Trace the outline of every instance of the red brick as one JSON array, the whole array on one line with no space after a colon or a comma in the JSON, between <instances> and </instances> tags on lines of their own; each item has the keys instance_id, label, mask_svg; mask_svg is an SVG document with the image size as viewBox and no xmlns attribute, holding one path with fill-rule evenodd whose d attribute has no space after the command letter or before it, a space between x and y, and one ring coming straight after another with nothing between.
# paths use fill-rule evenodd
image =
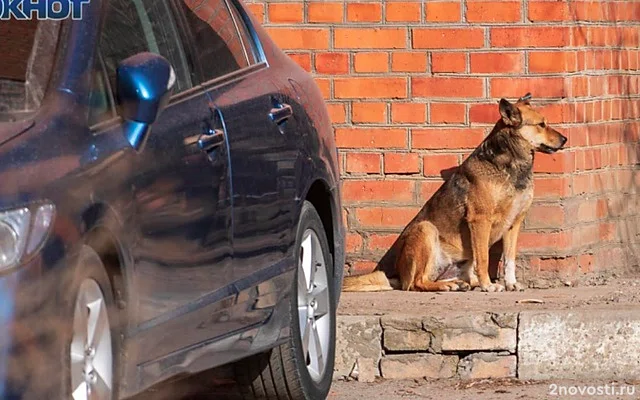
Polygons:
<instances>
[{"instance_id":1,"label":"red brick","mask_svg":"<svg viewBox=\"0 0 640 400\"><path fill-rule=\"evenodd\" d=\"M346 53L315 53L315 67L317 72L323 74L345 74L349 72L349 55Z\"/></svg>"},{"instance_id":2,"label":"red brick","mask_svg":"<svg viewBox=\"0 0 640 400\"><path fill-rule=\"evenodd\" d=\"M380 22L382 18L382 7L380 3L347 3L347 21L352 22Z\"/></svg>"},{"instance_id":3,"label":"red brick","mask_svg":"<svg viewBox=\"0 0 640 400\"><path fill-rule=\"evenodd\" d=\"M458 155L452 154L431 154L423 157L423 174L428 177L435 176L441 176L443 170L447 170L451 168L459 166L458 159Z\"/></svg>"},{"instance_id":4,"label":"red brick","mask_svg":"<svg viewBox=\"0 0 640 400\"><path fill-rule=\"evenodd\" d=\"M347 233L345 239L345 249L347 253L357 253L362 251L363 239L361 235L357 233Z\"/></svg>"},{"instance_id":5,"label":"red brick","mask_svg":"<svg viewBox=\"0 0 640 400\"><path fill-rule=\"evenodd\" d=\"M486 123L495 124L500 118L499 110L498 109L498 104L474 104L470 106L469 114L469 118L471 123Z\"/></svg>"},{"instance_id":6,"label":"red brick","mask_svg":"<svg viewBox=\"0 0 640 400\"><path fill-rule=\"evenodd\" d=\"M579 244L583 246L595 244L599 242L599 228L597 224L592 224L580 226L575 228L571 231L573 243Z\"/></svg>"},{"instance_id":7,"label":"red brick","mask_svg":"<svg viewBox=\"0 0 640 400\"><path fill-rule=\"evenodd\" d=\"M411 83L411 89L413 97L446 97L469 98L475 97L478 98L484 96L484 84L482 78L466 77L413 77Z\"/></svg>"},{"instance_id":8,"label":"red brick","mask_svg":"<svg viewBox=\"0 0 640 400\"><path fill-rule=\"evenodd\" d=\"M381 157L380 154L374 153L346 153L346 172L351 173L379 174L380 172Z\"/></svg>"},{"instance_id":9,"label":"red brick","mask_svg":"<svg viewBox=\"0 0 640 400\"><path fill-rule=\"evenodd\" d=\"M415 187L414 182L410 180L394 180L372 181L362 181L348 180L343 182L342 187L342 195L345 203L362 202L374 202L378 201L391 202L412 202L414 197Z\"/></svg>"},{"instance_id":10,"label":"red brick","mask_svg":"<svg viewBox=\"0 0 640 400\"><path fill-rule=\"evenodd\" d=\"M569 28L561 27L497 27L491 28L490 35L490 42L492 47L561 47L569 45Z\"/></svg>"},{"instance_id":11,"label":"red brick","mask_svg":"<svg viewBox=\"0 0 640 400\"><path fill-rule=\"evenodd\" d=\"M425 52L393 52L391 56L392 70L394 72L426 72L427 64L427 56Z\"/></svg>"},{"instance_id":12,"label":"red brick","mask_svg":"<svg viewBox=\"0 0 640 400\"><path fill-rule=\"evenodd\" d=\"M420 182L419 193L420 194L419 199L421 203L427 202L435 192L442 186L443 182L442 180L428 180Z\"/></svg>"},{"instance_id":13,"label":"red brick","mask_svg":"<svg viewBox=\"0 0 640 400\"><path fill-rule=\"evenodd\" d=\"M563 78L491 78L491 97L496 98L508 97L517 98L527 93L532 93L535 98L555 98L564 96L564 82Z\"/></svg>"},{"instance_id":14,"label":"red brick","mask_svg":"<svg viewBox=\"0 0 640 400\"><path fill-rule=\"evenodd\" d=\"M301 23L303 20L303 3L296 3L288 2L286 3L268 3L268 9L269 21L273 23Z\"/></svg>"},{"instance_id":15,"label":"red brick","mask_svg":"<svg viewBox=\"0 0 640 400\"><path fill-rule=\"evenodd\" d=\"M429 22L456 22L460 21L461 17L461 13L460 2L426 2L426 20Z\"/></svg>"},{"instance_id":16,"label":"red brick","mask_svg":"<svg viewBox=\"0 0 640 400\"><path fill-rule=\"evenodd\" d=\"M422 123L426 122L426 105L422 103L410 102L412 103L392 103L391 108L391 118L393 123Z\"/></svg>"},{"instance_id":17,"label":"red brick","mask_svg":"<svg viewBox=\"0 0 640 400\"><path fill-rule=\"evenodd\" d=\"M560 173L573 172L575 168L575 153L566 151L562 151L554 154L545 154L537 153L534 162L534 172L549 173Z\"/></svg>"},{"instance_id":18,"label":"red brick","mask_svg":"<svg viewBox=\"0 0 640 400\"><path fill-rule=\"evenodd\" d=\"M435 53L435 52L431 54L432 66L432 72L435 73L460 72L466 72L466 57L465 53L459 53L441 52Z\"/></svg>"},{"instance_id":19,"label":"red brick","mask_svg":"<svg viewBox=\"0 0 640 400\"><path fill-rule=\"evenodd\" d=\"M571 195L570 184L570 179L566 177L545 177L537 175L534 179L534 197L548 199L552 198L565 197Z\"/></svg>"},{"instance_id":20,"label":"red brick","mask_svg":"<svg viewBox=\"0 0 640 400\"><path fill-rule=\"evenodd\" d=\"M343 3L315 2L308 3L307 16L309 23L328 23L343 22L343 9L344 5Z\"/></svg>"},{"instance_id":21,"label":"red brick","mask_svg":"<svg viewBox=\"0 0 640 400\"><path fill-rule=\"evenodd\" d=\"M331 122L334 124L340 124L346 122L346 112L345 105L341 103L328 103L327 108L330 118Z\"/></svg>"},{"instance_id":22,"label":"red brick","mask_svg":"<svg viewBox=\"0 0 640 400\"><path fill-rule=\"evenodd\" d=\"M570 72L574 72L578 70L577 63L577 52L554 51L552 52L529 52L529 72L533 73Z\"/></svg>"},{"instance_id":23,"label":"red brick","mask_svg":"<svg viewBox=\"0 0 640 400\"><path fill-rule=\"evenodd\" d=\"M580 254L578 257L578 265L581 271L584 272L593 272L594 258L593 254Z\"/></svg>"},{"instance_id":24,"label":"red brick","mask_svg":"<svg viewBox=\"0 0 640 400\"><path fill-rule=\"evenodd\" d=\"M349 274L355 276L369 273L374 271L377 265L377 263L373 261L356 260L351 262L351 266Z\"/></svg>"},{"instance_id":25,"label":"red brick","mask_svg":"<svg viewBox=\"0 0 640 400\"><path fill-rule=\"evenodd\" d=\"M261 23L264 23L265 19L265 8L264 4L256 3L247 3L246 6L251 14Z\"/></svg>"},{"instance_id":26,"label":"red brick","mask_svg":"<svg viewBox=\"0 0 640 400\"><path fill-rule=\"evenodd\" d=\"M461 49L480 48L484 46L484 30L479 28L467 28L413 28L412 33L412 47L415 49L448 49L457 48Z\"/></svg>"},{"instance_id":27,"label":"red brick","mask_svg":"<svg viewBox=\"0 0 640 400\"><path fill-rule=\"evenodd\" d=\"M414 174L419 172L419 158L418 154L412 153L386 153L384 156L384 170L385 174Z\"/></svg>"},{"instance_id":28,"label":"red brick","mask_svg":"<svg viewBox=\"0 0 640 400\"><path fill-rule=\"evenodd\" d=\"M604 222L599 224L599 241L602 242L611 241L615 239L616 235L616 225L613 223L608 223Z\"/></svg>"},{"instance_id":29,"label":"red brick","mask_svg":"<svg viewBox=\"0 0 640 400\"><path fill-rule=\"evenodd\" d=\"M377 52L373 53L356 53L354 56L354 68L355 72L361 73L382 72L387 72L389 68L389 57L388 53L384 52Z\"/></svg>"},{"instance_id":30,"label":"red brick","mask_svg":"<svg viewBox=\"0 0 640 400\"><path fill-rule=\"evenodd\" d=\"M474 53L470 54L470 65L472 73L516 73L523 72L523 58L521 52L493 52L491 53Z\"/></svg>"},{"instance_id":31,"label":"red brick","mask_svg":"<svg viewBox=\"0 0 640 400\"><path fill-rule=\"evenodd\" d=\"M533 229L544 228L548 229L553 228L561 228L565 222L565 210L560 204L534 204L527 213L525 225L526 229Z\"/></svg>"},{"instance_id":32,"label":"red brick","mask_svg":"<svg viewBox=\"0 0 640 400\"><path fill-rule=\"evenodd\" d=\"M380 102L354 102L352 105L352 122L357 123L382 123L386 122L386 110L387 108L386 103Z\"/></svg>"},{"instance_id":33,"label":"red brick","mask_svg":"<svg viewBox=\"0 0 640 400\"><path fill-rule=\"evenodd\" d=\"M555 250L568 248L571 244L571 235L567 232L562 231L560 232L544 232L546 233L528 232L524 231L519 234L518 241L518 248L524 250Z\"/></svg>"},{"instance_id":34,"label":"red brick","mask_svg":"<svg viewBox=\"0 0 640 400\"><path fill-rule=\"evenodd\" d=\"M389 78L376 78L370 77L354 78L336 78L334 82L335 98L407 98L407 89L406 78L397 77Z\"/></svg>"},{"instance_id":35,"label":"red brick","mask_svg":"<svg viewBox=\"0 0 640 400\"><path fill-rule=\"evenodd\" d=\"M402 49L406 48L406 28L336 28L334 32L334 44L336 48L374 49L390 49L397 48Z\"/></svg>"},{"instance_id":36,"label":"red brick","mask_svg":"<svg viewBox=\"0 0 640 400\"><path fill-rule=\"evenodd\" d=\"M419 207L372 207L368 208L359 208L355 209L355 217L358 222L358 225L363 227L384 228L390 228L401 229L412 219L413 219L419 210Z\"/></svg>"},{"instance_id":37,"label":"red brick","mask_svg":"<svg viewBox=\"0 0 640 400\"><path fill-rule=\"evenodd\" d=\"M378 128L374 129L354 128L336 128L336 143L338 147L343 148L407 148L407 137L406 130L389 128L390 129Z\"/></svg>"},{"instance_id":38,"label":"red brick","mask_svg":"<svg viewBox=\"0 0 640 400\"><path fill-rule=\"evenodd\" d=\"M420 22L421 16L420 3L414 2L386 2L386 13L385 20L388 22Z\"/></svg>"},{"instance_id":39,"label":"red brick","mask_svg":"<svg viewBox=\"0 0 640 400\"><path fill-rule=\"evenodd\" d=\"M466 18L468 22L516 22L521 20L521 3L513 1L482 1L468 0L467 5Z\"/></svg>"},{"instance_id":40,"label":"red brick","mask_svg":"<svg viewBox=\"0 0 640 400\"><path fill-rule=\"evenodd\" d=\"M323 78L315 77L314 80L316 84L321 92L323 97L325 100L330 98L331 96L331 91L330 80L327 78Z\"/></svg>"},{"instance_id":41,"label":"red brick","mask_svg":"<svg viewBox=\"0 0 640 400\"><path fill-rule=\"evenodd\" d=\"M607 7L607 3L594 2L579 1L581 2L570 2L569 6L573 19L580 21L601 21L605 20L604 12Z\"/></svg>"},{"instance_id":42,"label":"red brick","mask_svg":"<svg viewBox=\"0 0 640 400\"><path fill-rule=\"evenodd\" d=\"M397 239L399 234L395 233L387 234L376 233L374 234L370 234L367 240L367 248L372 251L376 252L381 251L385 252L390 249Z\"/></svg>"},{"instance_id":43,"label":"red brick","mask_svg":"<svg viewBox=\"0 0 640 400\"><path fill-rule=\"evenodd\" d=\"M329 45L329 32L328 28L296 28L269 27L265 28L270 36L279 47L283 49L300 50L327 49Z\"/></svg>"},{"instance_id":44,"label":"red brick","mask_svg":"<svg viewBox=\"0 0 640 400\"><path fill-rule=\"evenodd\" d=\"M530 261L531 267L534 272L544 271L545 272L577 272L577 261L576 257L572 256L570 257L533 257Z\"/></svg>"},{"instance_id":45,"label":"red brick","mask_svg":"<svg viewBox=\"0 0 640 400\"><path fill-rule=\"evenodd\" d=\"M428 128L424 129L412 129L412 148L417 149L453 149L474 148L478 146L484 138L483 129L473 128Z\"/></svg>"},{"instance_id":46,"label":"red brick","mask_svg":"<svg viewBox=\"0 0 640 400\"><path fill-rule=\"evenodd\" d=\"M309 72L311 71L311 54L309 53L289 53L288 56L301 67L306 71Z\"/></svg>"},{"instance_id":47,"label":"red brick","mask_svg":"<svg viewBox=\"0 0 640 400\"><path fill-rule=\"evenodd\" d=\"M431 103L430 108L430 123L435 124L444 123L448 124L463 123L465 122L466 106L460 103Z\"/></svg>"},{"instance_id":48,"label":"red brick","mask_svg":"<svg viewBox=\"0 0 640 400\"><path fill-rule=\"evenodd\" d=\"M584 97L588 96L588 85L589 79L585 76L576 76L570 78L571 88L572 93L570 97Z\"/></svg>"},{"instance_id":49,"label":"red brick","mask_svg":"<svg viewBox=\"0 0 640 400\"><path fill-rule=\"evenodd\" d=\"M570 19L570 16L568 8L568 3L563 1L529 1L528 6L528 19L533 22L552 21L566 21Z\"/></svg>"}]
</instances>

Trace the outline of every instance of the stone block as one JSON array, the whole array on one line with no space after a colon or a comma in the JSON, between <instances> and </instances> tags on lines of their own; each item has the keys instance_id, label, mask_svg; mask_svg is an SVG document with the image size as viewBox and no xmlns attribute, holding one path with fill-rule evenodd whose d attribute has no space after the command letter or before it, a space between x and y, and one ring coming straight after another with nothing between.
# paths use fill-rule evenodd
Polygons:
<instances>
[{"instance_id":1,"label":"stone block","mask_svg":"<svg viewBox=\"0 0 640 400\"><path fill-rule=\"evenodd\" d=\"M379 363L382 356L382 349L381 344L382 334L382 330L379 317L359 316L338 316L337 322L336 343L336 356L334 370L334 377L339 378L345 376L349 376L355 369L359 380L373 380L375 376L380 376L379 369Z\"/></svg>"},{"instance_id":2,"label":"stone block","mask_svg":"<svg viewBox=\"0 0 640 400\"><path fill-rule=\"evenodd\" d=\"M485 312L487 313L460 313L444 316L432 316L423 319L423 328L431 334L431 348L434 352L451 351L508 351L515 354L517 337L516 331L517 323L517 313L509 313L497 314Z\"/></svg>"},{"instance_id":3,"label":"stone block","mask_svg":"<svg viewBox=\"0 0 640 400\"><path fill-rule=\"evenodd\" d=\"M455 377L458 360L458 356L431 354L397 354L395 355L387 355L381 361L381 373L383 378L390 379L408 379L423 378L438 379Z\"/></svg>"},{"instance_id":4,"label":"stone block","mask_svg":"<svg viewBox=\"0 0 640 400\"><path fill-rule=\"evenodd\" d=\"M382 317L381 322L383 330L383 346L386 351L425 351L429 349L431 339L430 334L423 329L422 319L414 317Z\"/></svg>"},{"instance_id":5,"label":"stone block","mask_svg":"<svg viewBox=\"0 0 640 400\"><path fill-rule=\"evenodd\" d=\"M460 360L458 367L458 374L463 379L476 379L499 378L516 377L517 360L515 355L511 355L503 356L496 353L486 353L484 352L471 354Z\"/></svg>"}]
</instances>

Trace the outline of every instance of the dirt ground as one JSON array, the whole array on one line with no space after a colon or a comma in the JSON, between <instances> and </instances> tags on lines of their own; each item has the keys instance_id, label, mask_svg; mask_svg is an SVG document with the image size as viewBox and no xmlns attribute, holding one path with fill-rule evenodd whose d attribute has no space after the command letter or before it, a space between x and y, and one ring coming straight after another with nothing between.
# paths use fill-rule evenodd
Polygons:
<instances>
[{"instance_id":1,"label":"dirt ground","mask_svg":"<svg viewBox=\"0 0 640 400\"><path fill-rule=\"evenodd\" d=\"M492 400L537 399L563 399L567 398L584 399L635 399L640 397L640 382L582 382L568 381L546 382L524 382L513 379L503 380L488 380L465 382L454 380L447 380L429 381L422 379L414 380L379 381L374 383L361 383L353 381L348 382L342 381L334 382L328 400L345 400L368 399L401 400L422 399L445 400L454 399Z\"/></svg>"},{"instance_id":2,"label":"dirt ground","mask_svg":"<svg viewBox=\"0 0 640 400\"><path fill-rule=\"evenodd\" d=\"M614 309L640 307L640 277L627 278L598 276L586 279L580 282L566 282L567 286L548 289L528 289L522 292L483 293L478 291L464 292L446 292L428 293L395 291L360 293L342 293L338 313L342 315L383 315L396 313L425 315L450 311L489 311L558 310L578 309L587 306L594 308L616 308Z\"/></svg>"}]
</instances>

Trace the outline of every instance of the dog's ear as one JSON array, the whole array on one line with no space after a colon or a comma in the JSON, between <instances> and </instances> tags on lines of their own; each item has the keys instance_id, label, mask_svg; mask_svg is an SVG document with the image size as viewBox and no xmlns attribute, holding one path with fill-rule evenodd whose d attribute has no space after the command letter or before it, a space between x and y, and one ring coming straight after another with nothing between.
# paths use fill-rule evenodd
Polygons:
<instances>
[{"instance_id":1,"label":"dog's ear","mask_svg":"<svg viewBox=\"0 0 640 400\"><path fill-rule=\"evenodd\" d=\"M531 93L526 93L526 94L519 99L518 98L518 103L522 103L528 105L530 105L530 101L532 97Z\"/></svg>"},{"instance_id":2,"label":"dog's ear","mask_svg":"<svg viewBox=\"0 0 640 400\"><path fill-rule=\"evenodd\" d=\"M522 119L521 114L518 108L505 99L504 98L500 100L499 106L499 110L503 120L506 125L513 126L518 126L522 123Z\"/></svg>"}]
</instances>

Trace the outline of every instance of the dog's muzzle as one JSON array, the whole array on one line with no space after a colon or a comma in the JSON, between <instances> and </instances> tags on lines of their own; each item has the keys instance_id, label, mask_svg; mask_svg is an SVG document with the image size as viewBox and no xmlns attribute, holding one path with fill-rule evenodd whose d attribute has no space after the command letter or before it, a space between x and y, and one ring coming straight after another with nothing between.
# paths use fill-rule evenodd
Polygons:
<instances>
[{"instance_id":1,"label":"dog's muzzle","mask_svg":"<svg viewBox=\"0 0 640 400\"><path fill-rule=\"evenodd\" d=\"M541 144L539 148L540 151L547 154L551 154L554 153L563 148L563 147L566 143L568 139L563 135L560 134L560 145L557 147L552 147L545 144Z\"/></svg>"}]
</instances>

